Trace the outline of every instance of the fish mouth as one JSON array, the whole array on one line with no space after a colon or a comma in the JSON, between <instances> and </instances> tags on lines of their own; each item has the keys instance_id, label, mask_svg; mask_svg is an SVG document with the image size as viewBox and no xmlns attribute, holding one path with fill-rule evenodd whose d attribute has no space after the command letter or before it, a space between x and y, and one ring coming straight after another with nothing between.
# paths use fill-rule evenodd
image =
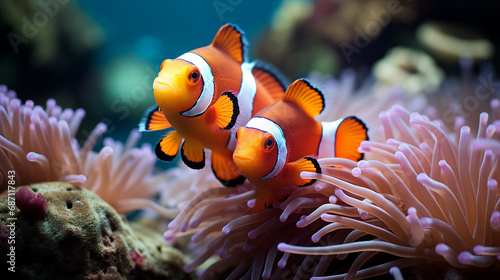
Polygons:
<instances>
[{"instance_id":1,"label":"fish mouth","mask_svg":"<svg viewBox=\"0 0 500 280\"><path fill-rule=\"evenodd\" d=\"M241 174L244 175L248 173L248 172L256 167L255 159L255 155L247 152L234 152L233 155L233 160Z\"/></svg>"},{"instance_id":2,"label":"fish mouth","mask_svg":"<svg viewBox=\"0 0 500 280\"><path fill-rule=\"evenodd\" d=\"M251 153L245 152L241 152L235 151L233 154L233 160L241 162L253 162L255 155Z\"/></svg>"},{"instance_id":3,"label":"fish mouth","mask_svg":"<svg viewBox=\"0 0 500 280\"><path fill-rule=\"evenodd\" d=\"M156 90L166 90L174 92L178 92L179 90L179 88L177 84L173 81L169 79L161 77L156 77L154 80L153 85L153 89Z\"/></svg>"}]
</instances>

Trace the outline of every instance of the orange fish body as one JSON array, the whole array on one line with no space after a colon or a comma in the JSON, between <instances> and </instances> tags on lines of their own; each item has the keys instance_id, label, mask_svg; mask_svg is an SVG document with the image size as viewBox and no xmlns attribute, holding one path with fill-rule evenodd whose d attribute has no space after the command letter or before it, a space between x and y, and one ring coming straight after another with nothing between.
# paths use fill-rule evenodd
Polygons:
<instances>
[{"instance_id":1,"label":"orange fish body","mask_svg":"<svg viewBox=\"0 0 500 280\"><path fill-rule=\"evenodd\" d=\"M315 157L341 157L359 161L363 155L357 151L360 143L367 139L367 129L363 122L355 117L348 117L332 122L318 122L313 118L324 109L324 98L320 91L313 87L305 80L301 79L294 82L288 89L282 99L259 112L249 121L245 127L240 127L237 132L237 144L233 155L233 159L241 174L257 187L257 199L253 210L257 213L275 201L283 199L284 195L278 189L289 186L304 186L314 183L314 180L307 180L300 177L302 171L316 172L321 173L321 169Z\"/></svg>"},{"instance_id":2,"label":"orange fish body","mask_svg":"<svg viewBox=\"0 0 500 280\"><path fill-rule=\"evenodd\" d=\"M260 62L246 62L246 41L241 31L234 25L226 24L219 30L211 44L184 54L175 59L168 59L163 62L159 73L153 84L155 100L158 106L147 111L140 125L140 131L147 131L174 128L156 146L155 151L159 159L171 162L180 149L183 161L191 168L200 169L205 165L205 148L212 150L212 168L217 178L226 186L231 186L244 182L244 177L240 175L232 159L235 143L234 135L237 127L248 122L255 113L278 100L284 94L284 87L279 74Z\"/></svg>"}]
</instances>

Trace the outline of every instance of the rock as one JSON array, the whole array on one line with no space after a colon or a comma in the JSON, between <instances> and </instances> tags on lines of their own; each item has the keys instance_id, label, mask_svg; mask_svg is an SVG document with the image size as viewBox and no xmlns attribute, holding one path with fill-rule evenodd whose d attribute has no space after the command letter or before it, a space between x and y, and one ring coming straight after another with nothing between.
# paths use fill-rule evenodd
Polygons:
<instances>
[{"instance_id":1,"label":"rock","mask_svg":"<svg viewBox=\"0 0 500 280\"><path fill-rule=\"evenodd\" d=\"M43 197L48 205L44 214L40 216L13 206L14 193L4 192L0 197L0 260L2 264L0 275L4 275L11 279L125 279L192 279L194 275L186 274L182 268L185 263L183 254L165 243L161 234L140 226L132 226L109 205L92 192L67 183L52 182L29 185L24 188L16 188L25 196L32 191L31 197ZM9 239L10 235L14 235L16 239ZM9 200L11 200L11 209L9 209Z\"/></svg>"}]
</instances>

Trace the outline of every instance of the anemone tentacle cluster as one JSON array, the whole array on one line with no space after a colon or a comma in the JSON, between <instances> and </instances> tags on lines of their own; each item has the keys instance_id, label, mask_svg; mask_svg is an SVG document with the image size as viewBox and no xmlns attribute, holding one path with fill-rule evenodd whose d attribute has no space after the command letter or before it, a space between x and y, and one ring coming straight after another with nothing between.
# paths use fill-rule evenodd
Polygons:
<instances>
[{"instance_id":1,"label":"anemone tentacle cluster","mask_svg":"<svg viewBox=\"0 0 500 280\"><path fill-rule=\"evenodd\" d=\"M16 93L4 86L0 86L0 191L6 190L8 185L8 179L1 174L7 174L8 170L16 170L16 185L25 185L42 182L53 181L66 181L80 185L93 191L110 204L118 211L122 213L132 210L146 207L150 207L167 216L172 216L178 212L168 210L154 203L150 198L157 193L163 181L169 176L165 173L159 174L153 174L156 158L150 146L135 147L140 137L140 132L133 130L125 144L108 138L104 139L104 147L98 152L92 151L100 136L106 132L106 124L99 123L81 147L75 138L76 133L85 114L84 109L62 109L53 99L49 99L44 108L29 100L23 103L16 97Z\"/></svg>"},{"instance_id":2,"label":"anemone tentacle cluster","mask_svg":"<svg viewBox=\"0 0 500 280\"><path fill-rule=\"evenodd\" d=\"M400 275L399 268L414 266L430 261L444 263L460 268L498 265L500 254L500 192L497 185L500 178L499 100L494 99L491 104L494 120L488 126L488 114L481 113L478 132L475 136L463 122L457 121L455 131L448 131L441 120L430 120L427 116L410 112L398 105L379 114L379 118L384 136L382 141L364 141L359 149L368 155L369 160L357 162L335 158L318 159L324 174L302 172L302 177L320 180L317 184L295 190L284 202L275 202L273 207L255 214L250 210L256 196L252 186L247 184L237 189L213 188L201 192L186 204L182 211L169 225L165 237L168 241L192 233L191 243L195 258L185 269L192 271L216 254L220 259L202 273L202 280L223 275L229 279L278 279L289 276L319 279L365 278L385 273ZM356 259L346 271L331 270L335 263L353 255ZM366 263L380 252L400 258L383 258L378 264Z\"/></svg>"},{"instance_id":3,"label":"anemone tentacle cluster","mask_svg":"<svg viewBox=\"0 0 500 280\"><path fill-rule=\"evenodd\" d=\"M360 149L373 154L374 160L362 161L356 164L335 159L318 160L326 172L322 174L302 174L308 178L316 178L328 184L316 187L316 191L331 193L330 200L357 209L358 213L355 217L347 217L333 208L320 208L300 221L297 226L304 227L319 218L329 224L313 234L313 240L319 240L336 232L338 227L353 229L344 243L312 248L283 243L278 245L278 249L284 252L307 255L330 255L334 256L362 252L347 274L338 276L358 277L378 273L377 268L360 269L365 262L380 251L404 258L396 261L399 267L410 266L419 260L442 261L459 268L472 266L485 267L492 265L500 259L500 193L497 186L500 179L499 158L493 151L499 144L498 119L488 126L488 114L482 112L477 136L472 135L469 127L458 124L454 133L446 133L442 122L429 120L426 116L415 113L411 114L398 105L380 115L387 138L387 143L363 142ZM493 115L498 115L498 100L493 100ZM373 240L359 239L364 236L372 236ZM394 264L385 264L387 270Z\"/></svg>"}]
</instances>

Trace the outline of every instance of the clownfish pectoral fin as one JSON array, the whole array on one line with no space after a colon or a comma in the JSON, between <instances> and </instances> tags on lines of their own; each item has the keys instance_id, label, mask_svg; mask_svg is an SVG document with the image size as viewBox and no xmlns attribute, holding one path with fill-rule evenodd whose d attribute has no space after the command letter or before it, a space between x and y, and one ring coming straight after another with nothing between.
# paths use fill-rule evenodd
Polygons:
<instances>
[{"instance_id":1,"label":"clownfish pectoral fin","mask_svg":"<svg viewBox=\"0 0 500 280\"><path fill-rule=\"evenodd\" d=\"M205 165L205 155L203 147L199 142L195 140L185 139L181 149L181 154L183 162L189 167L193 169L202 169Z\"/></svg>"},{"instance_id":2,"label":"clownfish pectoral fin","mask_svg":"<svg viewBox=\"0 0 500 280\"><path fill-rule=\"evenodd\" d=\"M271 65L265 62L257 60L253 68L252 69L252 73L254 77L269 93L274 101L275 102L281 99L285 93L286 89L290 83L286 78L281 72Z\"/></svg>"},{"instance_id":3,"label":"clownfish pectoral fin","mask_svg":"<svg viewBox=\"0 0 500 280\"><path fill-rule=\"evenodd\" d=\"M162 140L158 142L155 148L155 152L157 157L161 160L166 161L172 161L176 156L178 152L180 146L182 142L182 137L175 131L170 131Z\"/></svg>"},{"instance_id":4,"label":"clownfish pectoral fin","mask_svg":"<svg viewBox=\"0 0 500 280\"><path fill-rule=\"evenodd\" d=\"M335 156L337 157L349 159L356 161L363 159L364 154L359 152L358 148L361 142L369 139L368 134L367 136L368 129L363 121L354 116L350 116L345 118L339 125L336 132L335 139Z\"/></svg>"},{"instance_id":5,"label":"clownfish pectoral fin","mask_svg":"<svg viewBox=\"0 0 500 280\"><path fill-rule=\"evenodd\" d=\"M217 128L225 130L231 129L235 124L240 112L239 109L238 101L235 95L229 91L225 91L219 98L215 103L213 107L215 116L213 125Z\"/></svg>"},{"instance_id":6,"label":"clownfish pectoral fin","mask_svg":"<svg viewBox=\"0 0 500 280\"><path fill-rule=\"evenodd\" d=\"M276 190L260 187L258 188L257 189L257 196L254 207L253 208L253 213L257 213L261 212L266 208L270 207L276 201L282 200L286 197L277 193Z\"/></svg>"},{"instance_id":7,"label":"clownfish pectoral fin","mask_svg":"<svg viewBox=\"0 0 500 280\"><path fill-rule=\"evenodd\" d=\"M283 97L282 101L295 103L299 106L312 117L319 115L323 110L325 106L325 100L323 95L320 90L311 85L306 79L299 79L292 83L285 93Z\"/></svg>"},{"instance_id":8,"label":"clownfish pectoral fin","mask_svg":"<svg viewBox=\"0 0 500 280\"><path fill-rule=\"evenodd\" d=\"M226 53L240 63L246 62L246 48L247 44L246 40L244 36L244 32L240 30L238 26L230 23L228 23L220 28L214 39L212 43L213 46L220 49Z\"/></svg>"},{"instance_id":9,"label":"clownfish pectoral fin","mask_svg":"<svg viewBox=\"0 0 500 280\"><path fill-rule=\"evenodd\" d=\"M160 111L159 106L155 105L146 110L139 124L139 131L143 132L148 131L153 131L166 129L172 127L170 123L167 120L164 114Z\"/></svg>"},{"instance_id":10,"label":"clownfish pectoral fin","mask_svg":"<svg viewBox=\"0 0 500 280\"><path fill-rule=\"evenodd\" d=\"M241 184L245 181L245 177L239 174L238 170L231 156L226 156L222 154L218 153L212 151L212 169L216 178L226 187L233 187L237 185Z\"/></svg>"},{"instance_id":11,"label":"clownfish pectoral fin","mask_svg":"<svg viewBox=\"0 0 500 280\"><path fill-rule=\"evenodd\" d=\"M313 179L305 179L301 178L300 173L303 171L321 173L321 168L318 162L315 158L309 157L305 157L289 164L291 172L290 178L295 185L300 187L307 186L312 184L317 180Z\"/></svg>"}]
</instances>

